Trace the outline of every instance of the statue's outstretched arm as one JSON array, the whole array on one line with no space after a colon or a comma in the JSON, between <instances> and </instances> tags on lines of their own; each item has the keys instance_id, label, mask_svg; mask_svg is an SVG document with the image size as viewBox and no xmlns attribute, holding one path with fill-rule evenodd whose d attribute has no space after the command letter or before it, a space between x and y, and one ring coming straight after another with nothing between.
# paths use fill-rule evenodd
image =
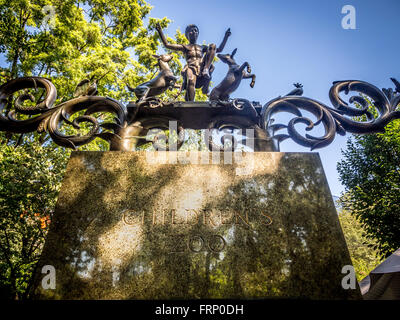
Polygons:
<instances>
[{"instance_id":1,"label":"statue's outstretched arm","mask_svg":"<svg viewBox=\"0 0 400 320\"><path fill-rule=\"evenodd\" d=\"M157 30L162 41L165 47L168 49L182 51L184 51L184 46L179 44L172 44L168 42L162 30L162 28L160 24L156 24L156 30Z\"/></svg>"},{"instance_id":2,"label":"statue's outstretched arm","mask_svg":"<svg viewBox=\"0 0 400 320\"><path fill-rule=\"evenodd\" d=\"M229 27L225 33L223 40L219 47L218 47L216 51L217 53L222 52L225 46L228 39L231 34L230 28Z\"/></svg>"}]
</instances>

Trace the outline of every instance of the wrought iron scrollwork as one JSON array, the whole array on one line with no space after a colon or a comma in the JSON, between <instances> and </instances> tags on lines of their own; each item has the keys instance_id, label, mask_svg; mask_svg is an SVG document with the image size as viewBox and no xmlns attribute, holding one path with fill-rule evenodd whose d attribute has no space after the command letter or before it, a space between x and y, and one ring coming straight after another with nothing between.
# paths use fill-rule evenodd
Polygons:
<instances>
[{"instance_id":1,"label":"wrought iron scrollwork","mask_svg":"<svg viewBox=\"0 0 400 320\"><path fill-rule=\"evenodd\" d=\"M35 131L42 132L48 132L53 141L59 145L70 148L74 148L88 143L97 137L108 141L119 137L116 133L120 128L127 125L127 114L126 107L117 101L107 97L91 96L81 96L67 101L58 105L54 106L57 96L57 90L50 80L40 77L25 77L15 79L8 82L0 87L0 130L16 133L26 133ZM63 123L70 125L75 129L79 130L82 128L81 124L85 123L89 124L90 128L86 134L66 135L62 133L61 128ZM109 122L99 121L93 114L102 112L111 113L115 115L113 122ZM39 89L43 89L42 97L37 102L34 95L28 91L33 89L35 94ZM78 115L73 121L71 118L74 114L84 110L86 110L83 115ZM22 90L25 91L14 98L15 94ZM18 115L25 115L25 119L18 119ZM24 104L27 100L31 101L30 105Z\"/></svg>"},{"instance_id":2,"label":"wrought iron scrollwork","mask_svg":"<svg viewBox=\"0 0 400 320\"><path fill-rule=\"evenodd\" d=\"M220 116L213 119L209 124L207 130L204 131L204 140L206 145L210 151L234 151L238 149L238 145L241 144L243 145L247 144L247 138L254 139L254 131L252 137L247 137L245 129L251 129L255 130L255 126L246 118L238 116ZM239 135L237 133L235 134L234 130L240 130L241 132L240 136L245 136L246 138L239 140L237 139ZM254 150L254 145L251 145L250 148ZM218 136L219 142L215 142L215 141Z\"/></svg>"},{"instance_id":3,"label":"wrought iron scrollwork","mask_svg":"<svg viewBox=\"0 0 400 320\"><path fill-rule=\"evenodd\" d=\"M47 125L47 130L54 142L62 146L73 148L86 144L90 142L97 137L109 141L116 136L115 132L127 125L126 120L126 108L116 100L110 98L94 96L82 96L68 101L58 106L57 110L50 116ZM82 135L64 135L59 129L63 122L71 125L76 129L81 129L80 123L89 123L91 126L88 133ZM114 114L114 122L99 123L98 119L92 115L99 112L105 112ZM74 114L84 110L84 114L77 117L72 121L69 120Z\"/></svg>"},{"instance_id":4,"label":"wrought iron scrollwork","mask_svg":"<svg viewBox=\"0 0 400 320\"><path fill-rule=\"evenodd\" d=\"M233 151L239 143L245 144L255 151L279 151L279 142L291 138L300 145L315 149L324 147L330 144L337 134L343 135L347 132L361 134L379 132L383 132L386 125L394 119L400 119L400 111L396 109L400 104L400 83L393 79L396 89L380 89L368 83L354 80L334 82L329 92L332 108L318 101L301 96L303 92L302 84L294 84L296 88L285 96L271 100L262 107L259 103L240 98L223 101L193 102L163 101L154 95L124 106L119 102L110 98L90 95L82 95L56 105L57 91L49 79L38 77L25 77L12 80L0 87L0 130L18 133L26 133L34 131L47 132L55 143L65 147L74 148L84 145L98 137L110 142L110 150L132 151L142 144L152 142L156 150L178 150L185 141L184 127L190 129L206 129L205 142L211 151ZM254 129L251 138L245 133L243 141L236 141L238 135L232 134L235 129ZM275 121L276 114L288 113L294 116L286 124ZM320 125L324 128L324 133L318 136L307 133ZM212 136L216 130L224 135L217 135L221 143L215 143ZM297 124L306 124L306 133L302 134L298 129ZM341 94L348 94L356 91L346 102L342 99ZM156 128L159 132L149 140L148 133ZM112 114L112 119L104 120L104 113ZM171 129L170 120L176 123L176 128ZM313 115L316 120L309 119L306 113ZM65 125L71 129L76 131L65 130ZM176 132L175 139L170 135ZM231 143L225 144L228 139Z\"/></svg>"},{"instance_id":5,"label":"wrought iron scrollwork","mask_svg":"<svg viewBox=\"0 0 400 320\"><path fill-rule=\"evenodd\" d=\"M329 92L329 96L334 109L318 101L304 97L290 95L274 99L264 105L261 116L261 125L275 141L280 142L290 137L297 143L303 146L311 147L311 150L324 147L330 144L334 139L337 134L343 135L347 132L359 134L383 132L385 127L390 121L400 118L400 111L395 110L400 102L400 95L395 95L389 100L385 93L380 90L376 87L366 82L353 80L334 82ZM294 126L299 123L306 124L306 131L310 131L315 127L322 124L325 130L325 135L318 137L308 134L302 135ZM278 123L274 123L274 115L280 113L290 113L296 116L286 124ZM349 98L349 103L356 106L352 107L340 97L341 93L349 94L350 90L360 93ZM302 110L306 111L317 117L315 122L303 115ZM275 133L283 129L287 129L287 133ZM371 110L371 106L375 108L375 112Z\"/></svg>"},{"instance_id":6,"label":"wrought iron scrollwork","mask_svg":"<svg viewBox=\"0 0 400 320\"><path fill-rule=\"evenodd\" d=\"M327 106L315 100L304 97L294 96L285 96L285 97L274 99L265 105L262 112L262 126L269 134L278 143L288 138L292 138L297 143L306 147L312 147L310 149L321 148L330 144L334 139L337 131L336 122L329 111ZM295 127L299 122L307 125L306 130L310 131L316 126L322 123L326 133L321 137L317 137L307 134L304 136L297 131ZM287 125L283 124L275 124L273 116L278 113L284 113L282 112L290 113L296 116L289 121ZM303 115L300 109L302 109L311 113L318 119L314 122ZM287 129L287 134L283 133L277 134L275 133L283 129ZM338 132L344 134L343 130Z\"/></svg>"},{"instance_id":7,"label":"wrought iron scrollwork","mask_svg":"<svg viewBox=\"0 0 400 320\"><path fill-rule=\"evenodd\" d=\"M151 142L155 150L160 151L175 151L180 149L185 141L185 131L180 121L169 117L162 117L158 116L149 118L137 119L131 127L135 127L139 129L138 134L134 136L128 136L124 139L135 139L139 142L135 143L135 148L145 144ZM176 135L176 142L174 139L174 135ZM166 131L169 131L167 135Z\"/></svg>"},{"instance_id":8,"label":"wrought iron scrollwork","mask_svg":"<svg viewBox=\"0 0 400 320\"><path fill-rule=\"evenodd\" d=\"M0 87L0 126L1 130L17 133L25 133L37 130L42 122L50 116L54 111L53 105L57 96L57 91L55 87L48 79L36 77L26 77L22 78L18 78L10 81ZM40 88L44 90L44 98L36 102L34 96L26 90L30 89L39 90ZM28 115L30 118L22 120L16 118L18 113L24 115ZM13 100L13 96L16 92L24 90L24 93L20 94ZM25 106L23 105L26 100L30 100L33 104L30 106ZM36 115L36 117L32 117L30 116Z\"/></svg>"},{"instance_id":9,"label":"wrought iron scrollwork","mask_svg":"<svg viewBox=\"0 0 400 320\"><path fill-rule=\"evenodd\" d=\"M353 133L361 134L368 133L383 132L386 125L393 120L400 118L400 111L395 111L400 102L400 95L393 96L391 100L380 90L376 87L366 82L353 80L349 81L339 81L334 83L330 90L329 95L332 104L334 105L335 109L331 111L334 117L342 127L346 131ZM369 104L367 100L361 96L350 96L349 103L358 103L360 109L351 107L339 97L341 92L347 94L351 91L355 91L369 98L376 110L378 115L375 118L368 108ZM344 116L357 117L357 121ZM363 114L368 120L363 122Z\"/></svg>"},{"instance_id":10,"label":"wrought iron scrollwork","mask_svg":"<svg viewBox=\"0 0 400 320\"><path fill-rule=\"evenodd\" d=\"M221 106L230 107L234 108L241 111L244 110L248 111L249 114L254 114L255 116L259 116L256 110L256 106L258 106L258 102L252 102L246 99L240 98L233 98L235 99L231 99L224 101L210 101L210 104L215 107Z\"/></svg>"}]
</instances>

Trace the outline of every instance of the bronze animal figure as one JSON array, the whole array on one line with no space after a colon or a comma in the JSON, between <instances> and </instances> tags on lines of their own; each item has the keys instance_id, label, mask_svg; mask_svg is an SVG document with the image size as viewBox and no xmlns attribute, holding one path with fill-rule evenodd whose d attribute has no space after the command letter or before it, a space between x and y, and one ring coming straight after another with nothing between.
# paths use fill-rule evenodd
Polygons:
<instances>
[{"instance_id":1,"label":"bronze animal figure","mask_svg":"<svg viewBox=\"0 0 400 320\"><path fill-rule=\"evenodd\" d=\"M187 63L181 73L183 77L183 81L182 90L185 90L185 101L195 101L195 88L202 88L202 92L207 95L212 73L215 67L212 63L216 53L222 52L231 33L230 29L227 30L223 39L218 49L215 44L205 45L201 45L197 44L199 29L196 25L191 24L186 27L185 35L190 44L173 44L168 42L163 32L160 24L156 24L156 29L165 47L168 49L182 52Z\"/></svg>"},{"instance_id":2,"label":"bronze animal figure","mask_svg":"<svg viewBox=\"0 0 400 320\"><path fill-rule=\"evenodd\" d=\"M395 98L399 93L400 95L400 82L398 81L394 78L390 78L393 83L394 83L395 87L394 91L392 88L385 89L387 88L382 88L382 92L384 92L384 93L389 100L390 101Z\"/></svg>"},{"instance_id":3,"label":"bronze animal figure","mask_svg":"<svg viewBox=\"0 0 400 320\"><path fill-rule=\"evenodd\" d=\"M158 61L158 66L160 70L156 77L148 81L141 84L134 88L127 86L130 91L134 92L139 102L146 100L148 98L154 97L160 95L168 89L174 87L176 82L178 79L174 75L169 66L168 63L173 57L170 55L165 54L161 55L153 55Z\"/></svg>"},{"instance_id":4,"label":"bronze animal figure","mask_svg":"<svg viewBox=\"0 0 400 320\"><path fill-rule=\"evenodd\" d=\"M94 96L98 94L97 86L98 82L98 81L96 78L92 83L90 79L85 79L81 81L77 86L74 93L74 97L85 96Z\"/></svg>"},{"instance_id":5,"label":"bronze animal figure","mask_svg":"<svg viewBox=\"0 0 400 320\"><path fill-rule=\"evenodd\" d=\"M79 83L76 88L74 94L74 98L81 96L94 96L98 95L98 84L106 75L110 73L110 71L109 71L105 73L99 78L95 78L95 74L89 79L85 79L80 82Z\"/></svg>"},{"instance_id":6,"label":"bronze animal figure","mask_svg":"<svg viewBox=\"0 0 400 320\"><path fill-rule=\"evenodd\" d=\"M395 89L394 93L396 94L400 94L400 82L398 81L394 78L390 78L391 80L395 85Z\"/></svg>"},{"instance_id":7,"label":"bronze animal figure","mask_svg":"<svg viewBox=\"0 0 400 320\"><path fill-rule=\"evenodd\" d=\"M251 68L248 62L244 62L240 67L233 58L237 51L235 48L231 54L217 54L218 58L229 66L228 72L224 79L211 91L210 96L210 101L227 101L231 93L235 91L239 86L242 79L252 78L250 85L250 87L254 88L256 76L253 74L251 74ZM247 66L247 72L244 70Z\"/></svg>"},{"instance_id":8,"label":"bronze animal figure","mask_svg":"<svg viewBox=\"0 0 400 320\"><path fill-rule=\"evenodd\" d=\"M299 83L294 83L295 89L294 89L287 94L286 96L296 95L297 96L302 96L303 92L303 85Z\"/></svg>"}]
</instances>

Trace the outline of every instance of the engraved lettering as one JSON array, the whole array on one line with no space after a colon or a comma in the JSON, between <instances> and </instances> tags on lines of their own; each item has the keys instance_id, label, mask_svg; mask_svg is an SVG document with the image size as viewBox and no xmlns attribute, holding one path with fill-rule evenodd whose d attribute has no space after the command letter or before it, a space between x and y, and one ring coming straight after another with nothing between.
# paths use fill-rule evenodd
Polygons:
<instances>
[{"instance_id":1,"label":"engraved lettering","mask_svg":"<svg viewBox=\"0 0 400 320\"><path fill-rule=\"evenodd\" d=\"M213 252L220 252L224 249L226 245L226 241L225 240L222 236L218 235L213 235L210 239L208 243L208 245L209 249Z\"/></svg>"},{"instance_id":2,"label":"engraved lettering","mask_svg":"<svg viewBox=\"0 0 400 320\"><path fill-rule=\"evenodd\" d=\"M186 220L180 219L178 218L183 215L179 213L181 212L177 212L176 208L175 210L174 208L172 211L172 224L184 224L185 222L185 220L187 221L187 219L184 219Z\"/></svg>"},{"instance_id":3,"label":"engraved lettering","mask_svg":"<svg viewBox=\"0 0 400 320\"><path fill-rule=\"evenodd\" d=\"M176 209L172 209L171 212L171 223L174 224L175 224L175 219Z\"/></svg>"},{"instance_id":4,"label":"engraved lettering","mask_svg":"<svg viewBox=\"0 0 400 320\"><path fill-rule=\"evenodd\" d=\"M230 211L227 216L224 217L224 215L222 211L220 213L221 224L225 225L226 224L231 224L232 222L232 217L233 215Z\"/></svg>"},{"instance_id":5,"label":"engraved lettering","mask_svg":"<svg viewBox=\"0 0 400 320\"><path fill-rule=\"evenodd\" d=\"M205 250L216 253L223 251L226 247L226 240L222 236L218 235L211 235L206 241L204 236L200 235L191 235L187 236L183 235L172 236L166 243L165 248L168 248L169 253L182 253L188 250L194 253L199 253Z\"/></svg>"},{"instance_id":6,"label":"engraved lettering","mask_svg":"<svg viewBox=\"0 0 400 320\"><path fill-rule=\"evenodd\" d=\"M204 247L204 240L202 236L197 235L189 238L188 247L190 251L197 253L202 251Z\"/></svg>"},{"instance_id":7,"label":"engraved lettering","mask_svg":"<svg viewBox=\"0 0 400 320\"><path fill-rule=\"evenodd\" d=\"M246 211L245 216L244 218L240 213L235 212L235 224L239 225L241 220L243 224L244 223L248 226L250 227L248 217L248 215Z\"/></svg>"},{"instance_id":8,"label":"engraved lettering","mask_svg":"<svg viewBox=\"0 0 400 320\"><path fill-rule=\"evenodd\" d=\"M261 215L265 218L263 218L261 223L265 225L267 225L267 226L272 224L272 219L271 217L267 215L262 212L261 211Z\"/></svg>"},{"instance_id":9,"label":"engraved lettering","mask_svg":"<svg viewBox=\"0 0 400 320\"><path fill-rule=\"evenodd\" d=\"M271 225L273 223L273 219L264 212L255 213L251 212L250 217L248 212L225 212L221 210L214 209L208 210L204 210L188 208L182 209L174 209L150 212L130 210L124 210L122 213L122 221L127 225L145 225L145 218L151 226L160 225L196 225L200 223L206 226L212 227L214 228L223 226L233 224L243 227L254 228L256 224L261 224L267 226Z\"/></svg>"},{"instance_id":10,"label":"engraved lettering","mask_svg":"<svg viewBox=\"0 0 400 320\"><path fill-rule=\"evenodd\" d=\"M213 226L216 227L217 225L211 216L212 214L212 212L206 213L208 212L204 212L203 216L204 220L204 225L208 225L208 224Z\"/></svg>"},{"instance_id":11,"label":"engraved lettering","mask_svg":"<svg viewBox=\"0 0 400 320\"><path fill-rule=\"evenodd\" d=\"M177 235L173 237L172 238L170 242L169 242L171 250L170 253L181 253L185 251L186 250L186 246L185 235Z\"/></svg>"},{"instance_id":12,"label":"engraved lettering","mask_svg":"<svg viewBox=\"0 0 400 320\"><path fill-rule=\"evenodd\" d=\"M185 209L186 213L186 223L189 224L194 225L198 223L199 221L199 217L200 215L198 210L192 209ZM188 221L193 220L193 222L191 223ZM195 217L194 219L192 218L194 216ZM193 216L191 217L189 216Z\"/></svg>"},{"instance_id":13,"label":"engraved lettering","mask_svg":"<svg viewBox=\"0 0 400 320\"><path fill-rule=\"evenodd\" d=\"M131 225L144 224L144 222L145 212L139 212L131 210L127 210L123 211L123 222L128 225Z\"/></svg>"},{"instance_id":14,"label":"engraved lettering","mask_svg":"<svg viewBox=\"0 0 400 320\"><path fill-rule=\"evenodd\" d=\"M152 224L154 225L158 224L165 225L165 211L157 212L158 211L153 211L152 216Z\"/></svg>"}]
</instances>

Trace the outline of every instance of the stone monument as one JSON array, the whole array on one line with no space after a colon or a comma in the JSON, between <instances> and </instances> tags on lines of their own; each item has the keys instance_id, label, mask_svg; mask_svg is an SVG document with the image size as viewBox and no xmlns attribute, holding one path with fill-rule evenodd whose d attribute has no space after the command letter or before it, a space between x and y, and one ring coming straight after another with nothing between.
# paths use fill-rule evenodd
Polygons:
<instances>
[{"instance_id":1,"label":"stone monument","mask_svg":"<svg viewBox=\"0 0 400 320\"><path fill-rule=\"evenodd\" d=\"M242 154L240 158L232 156L232 164L224 164L224 154L218 159L211 153L170 152L179 160L174 164L159 160L160 156L147 152L74 152L70 160L51 226L38 268L48 265L54 266L56 273L56 288L50 291L42 288L43 273L36 273L33 297L37 299L187 299L216 298L289 298L340 299L359 298L359 291L342 289L342 267L351 262L319 157L316 153L259 152Z\"/></svg>"},{"instance_id":2,"label":"stone monument","mask_svg":"<svg viewBox=\"0 0 400 320\"><path fill-rule=\"evenodd\" d=\"M342 285L342 268L351 262L319 157L317 153L279 153L279 142L289 138L301 145L316 149L329 145L337 134L381 132L390 121L400 118L400 113L396 109L400 102L399 90L379 89L364 81L350 80L334 82L328 94L333 107L303 96L303 86L295 82L295 89L264 104L241 98L230 98L243 79L251 78L251 88L256 82L248 61L240 65L232 58L236 52L218 55L229 67L227 75L211 92L209 101L194 101L196 87L208 92L215 54L223 50L231 31L227 30L220 46L201 46L196 43L199 28L191 24L187 29L188 45L174 45L167 42L159 25L157 30L165 46L184 53L187 64L182 72L183 81L179 92L186 91L184 100L161 98L178 80L169 67L170 55L155 55L160 71L155 78L130 89L136 94L137 100L126 105L107 97L97 96L97 83L84 80L79 84L73 99L54 106L57 96L56 88L50 80L42 77L26 77L14 79L0 86L0 130L17 133L46 132L53 141L61 146L75 149L98 138L108 141L111 149L107 152L74 152L71 157L45 246L35 276L31 297L37 299L137 299L264 298L356 299L361 297L358 287L347 291ZM211 152L185 152L180 150L185 141L185 129L203 130L205 143ZM42 269L50 266L55 273L55 284L53 288L44 287ZM325 134L318 137L297 130L298 123L305 125L307 132L322 124ZM277 123L275 115L285 113L293 117L286 123ZM156 151L138 151L139 147L150 142ZM340 96L353 91L358 94L349 98L350 107ZM67 127L79 132L68 134L62 128ZM311 120L308 114L315 116L316 120Z\"/></svg>"}]
</instances>

